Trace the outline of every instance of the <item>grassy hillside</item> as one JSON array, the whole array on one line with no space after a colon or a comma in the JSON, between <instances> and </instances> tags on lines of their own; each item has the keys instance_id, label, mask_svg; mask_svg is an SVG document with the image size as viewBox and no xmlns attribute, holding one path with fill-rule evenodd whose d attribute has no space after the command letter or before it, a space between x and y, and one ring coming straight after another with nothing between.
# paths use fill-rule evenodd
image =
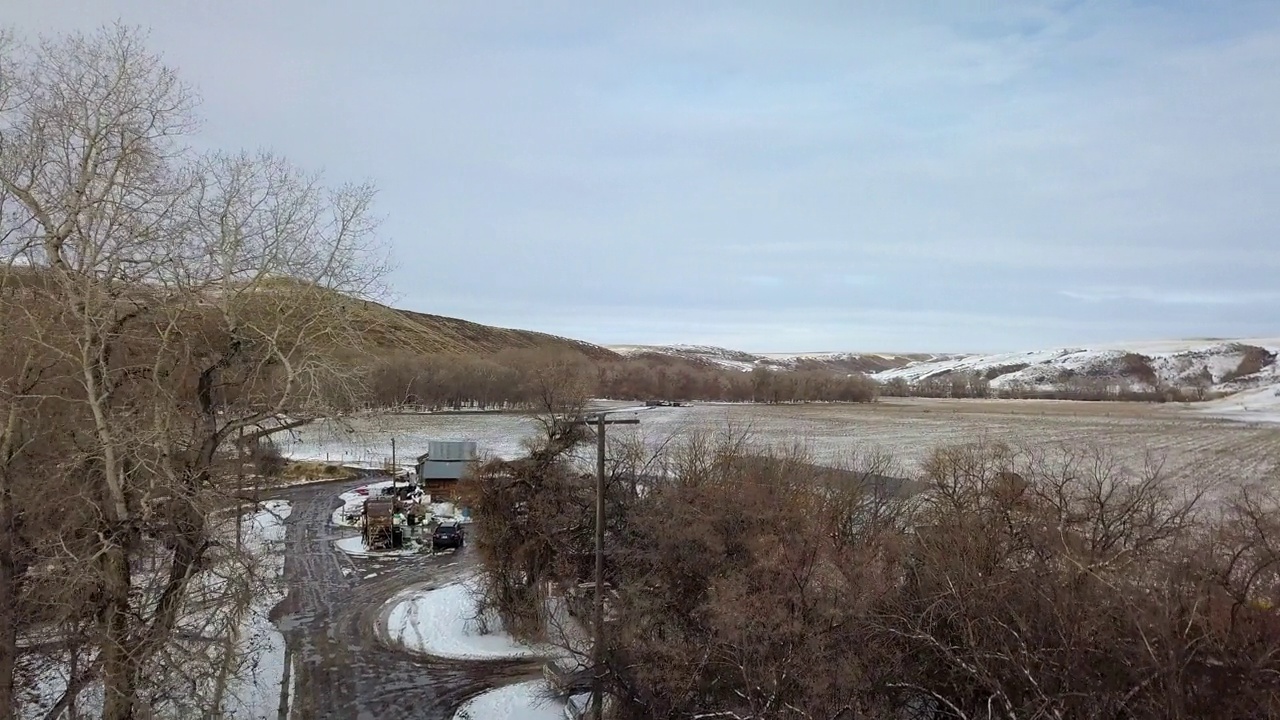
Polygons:
<instances>
[{"instance_id":1,"label":"grassy hillside","mask_svg":"<svg viewBox=\"0 0 1280 720\"><path fill-rule=\"evenodd\" d=\"M365 349L372 351L392 350L425 354L455 353L470 355L487 355L509 350L543 350L576 352L592 359L618 359L620 355L601 346L539 332L495 327L459 319L393 308L379 303L348 298L364 340ZM18 266L0 269L0 291L13 293L26 291L55 292L44 269ZM260 280L260 292L288 291L295 281L285 279ZM139 284L138 291L145 292L145 286Z\"/></svg>"},{"instance_id":2,"label":"grassy hillside","mask_svg":"<svg viewBox=\"0 0 1280 720\"><path fill-rule=\"evenodd\" d=\"M460 319L396 309L375 303L366 303L364 308L363 329L369 349L393 349L423 353L455 353L481 355L516 349L534 349L577 352L594 359L608 359L618 357L615 353L602 347L583 342L539 332L493 327Z\"/></svg>"}]
</instances>

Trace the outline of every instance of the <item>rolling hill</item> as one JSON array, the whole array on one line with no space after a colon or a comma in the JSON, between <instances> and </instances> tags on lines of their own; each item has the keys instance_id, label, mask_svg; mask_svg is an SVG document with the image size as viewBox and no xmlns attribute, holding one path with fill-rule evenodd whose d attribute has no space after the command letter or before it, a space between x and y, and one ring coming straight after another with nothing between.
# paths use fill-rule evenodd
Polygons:
<instances>
[{"instance_id":1,"label":"rolling hill","mask_svg":"<svg viewBox=\"0 0 1280 720\"><path fill-rule=\"evenodd\" d=\"M823 353L750 353L711 346L691 345L630 345L609 347L624 357L640 357L747 371L760 367L779 369L814 369L863 373L883 383L898 380L912 384L947 378L956 374L977 374L994 388L1048 389L1057 384L1080 379L1138 389L1152 389L1160 387L1200 387L1216 393L1231 393L1280 384L1280 368L1275 361L1280 350L1280 338L1243 338L1137 342L990 354Z\"/></svg>"},{"instance_id":2,"label":"rolling hill","mask_svg":"<svg viewBox=\"0 0 1280 720\"><path fill-rule=\"evenodd\" d=\"M619 358L617 354L601 346L548 334L524 330L494 327L460 319L393 308L369 301L361 310L362 332L370 349L393 349L427 354L438 353L454 353L474 355L487 355L509 350L542 350L579 353L591 359L603 360Z\"/></svg>"},{"instance_id":3,"label":"rolling hill","mask_svg":"<svg viewBox=\"0 0 1280 720\"><path fill-rule=\"evenodd\" d=\"M452 353L471 355L487 355L509 350L542 350L577 353L595 360L619 359L618 354L598 345L539 332L490 326L461 319L394 308L377 302L338 295L338 301L344 304L350 321L358 330L365 349L373 352L396 351L425 354ZM40 293L57 292L51 276L44 268L19 265L0 269L0 293ZM259 280L251 292L268 294L288 291L300 283L287 277ZM135 304L152 292L147 284L139 282L131 292L121 295L123 304Z\"/></svg>"},{"instance_id":4,"label":"rolling hill","mask_svg":"<svg viewBox=\"0 0 1280 720\"><path fill-rule=\"evenodd\" d=\"M940 356L873 373L872 377L883 382L901 380L911 383L944 378L956 373L977 373L988 381L993 388L1023 387L1038 389L1077 379L1086 379L1143 389L1165 386L1182 387L1201 387L1218 392L1233 392L1280 382L1276 359L1280 346L1280 338L1232 339L1141 342L1008 353Z\"/></svg>"},{"instance_id":5,"label":"rolling hill","mask_svg":"<svg viewBox=\"0 0 1280 720\"><path fill-rule=\"evenodd\" d=\"M712 346L694 345L612 345L609 349L625 357L641 357L658 360L665 358L707 366L748 371L760 366L781 370L821 369L841 372L870 374L901 367L914 362L932 359L937 356L925 354L893 354L836 352L755 354Z\"/></svg>"}]
</instances>

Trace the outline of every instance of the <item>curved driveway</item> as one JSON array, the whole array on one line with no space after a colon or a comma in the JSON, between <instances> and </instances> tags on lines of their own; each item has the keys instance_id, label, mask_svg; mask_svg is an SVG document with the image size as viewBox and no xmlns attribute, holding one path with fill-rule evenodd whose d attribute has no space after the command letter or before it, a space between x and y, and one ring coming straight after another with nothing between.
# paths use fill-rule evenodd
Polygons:
<instances>
[{"instance_id":1,"label":"curved driveway","mask_svg":"<svg viewBox=\"0 0 1280 720\"><path fill-rule=\"evenodd\" d=\"M337 494L370 481L366 478L357 482L330 483L290 488L273 495L292 502L293 510L287 521L285 572L288 596L272 613L272 619L283 632L294 678L291 706L281 716L290 720L395 720L400 718L447 719L470 696L519 678L535 676L541 668L538 660L462 661L424 657L384 643L376 629L383 606L396 593L410 586L442 584L459 578L472 563L467 548L455 554L381 559L351 558L335 548L332 541L351 533L328 524L331 513L340 504Z\"/></svg>"}]
</instances>

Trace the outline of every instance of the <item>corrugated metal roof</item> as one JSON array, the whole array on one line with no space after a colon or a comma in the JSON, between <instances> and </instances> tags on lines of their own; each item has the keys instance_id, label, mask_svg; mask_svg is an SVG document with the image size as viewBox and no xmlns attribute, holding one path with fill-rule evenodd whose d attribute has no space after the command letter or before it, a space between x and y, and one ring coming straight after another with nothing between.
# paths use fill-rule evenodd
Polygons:
<instances>
[{"instance_id":1,"label":"corrugated metal roof","mask_svg":"<svg viewBox=\"0 0 1280 720\"><path fill-rule=\"evenodd\" d=\"M478 447L476 441L444 441L434 440L428 442L427 457L432 461L467 461L476 459L478 455Z\"/></svg>"}]
</instances>

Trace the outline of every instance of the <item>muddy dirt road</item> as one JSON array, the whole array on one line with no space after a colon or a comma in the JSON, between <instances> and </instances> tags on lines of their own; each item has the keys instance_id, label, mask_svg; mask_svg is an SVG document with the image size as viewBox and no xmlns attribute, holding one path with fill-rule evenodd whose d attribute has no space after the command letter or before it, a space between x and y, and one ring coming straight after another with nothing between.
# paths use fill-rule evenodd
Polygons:
<instances>
[{"instance_id":1,"label":"muddy dirt road","mask_svg":"<svg viewBox=\"0 0 1280 720\"><path fill-rule=\"evenodd\" d=\"M450 718L464 700L486 689L540 672L537 660L459 661L421 657L383 643L377 630L380 610L390 597L409 586L442 584L457 579L471 564L467 548L456 554L380 559L351 558L335 548L332 541L351 533L327 524L340 492L370 481L366 479L357 482L331 483L287 489L274 495L294 503L287 525L285 571L289 595L271 617L285 635L288 656L292 659L293 690L286 717L292 720L378 720Z\"/></svg>"}]
</instances>

